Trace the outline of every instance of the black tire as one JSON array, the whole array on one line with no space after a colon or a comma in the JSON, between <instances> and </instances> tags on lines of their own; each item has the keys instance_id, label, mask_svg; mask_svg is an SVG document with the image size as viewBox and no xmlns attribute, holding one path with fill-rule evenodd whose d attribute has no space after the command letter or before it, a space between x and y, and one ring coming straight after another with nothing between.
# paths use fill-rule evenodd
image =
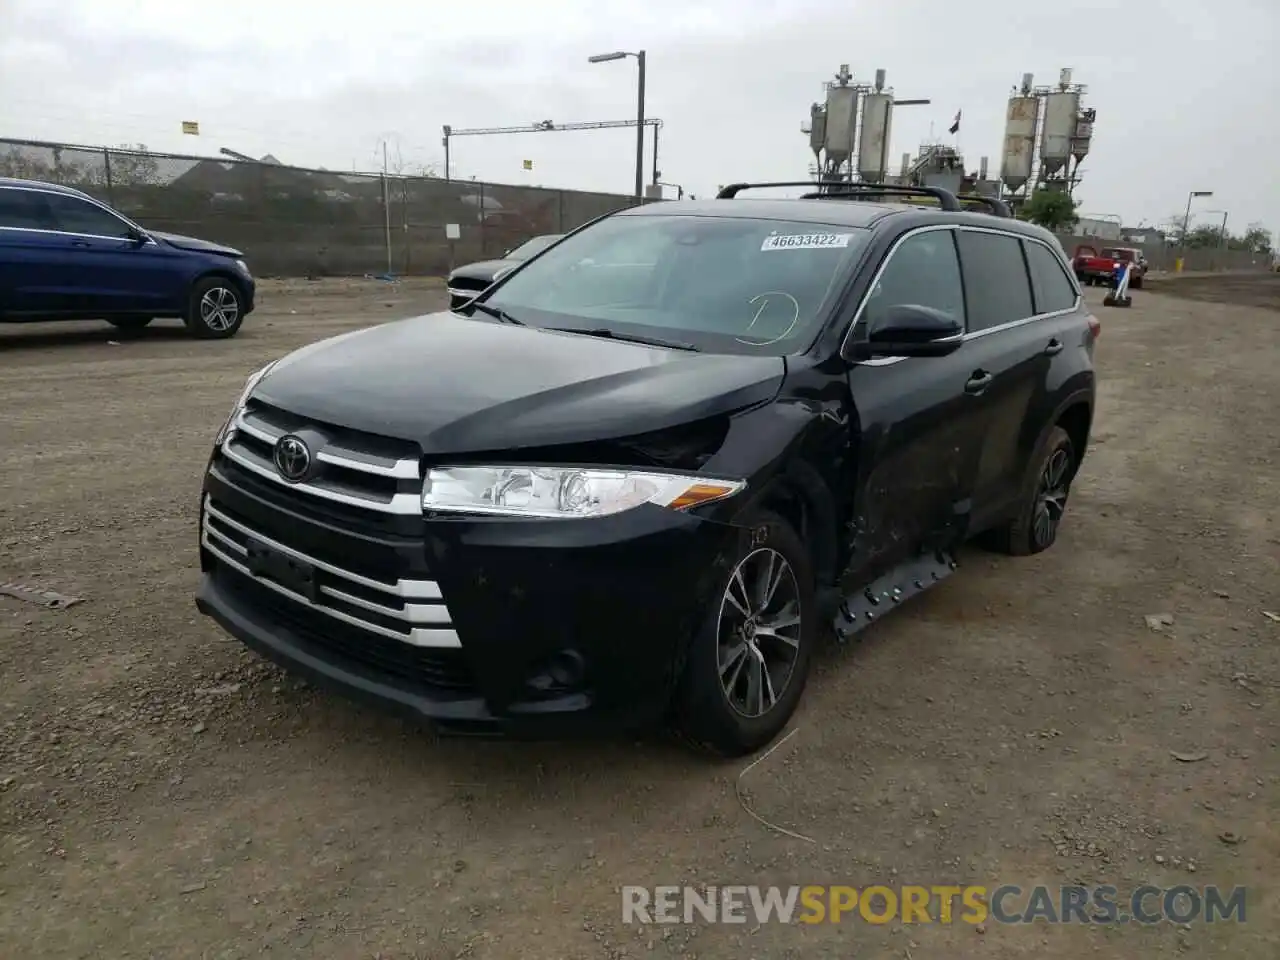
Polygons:
<instances>
[{"instance_id":1,"label":"black tire","mask_svg":"<svg viewBox=\"0 0 1280 960\"><path fill-rule=\"evenodd\" d=\"M107 318L109 323L122 331L131 332L141 331L151 323L153 318L141 316L128 316L126 317Z\"/></svg>"},{"instance_id":2,"label":"black tire","mask_svg":"<svg viewBox=\"0 0 1280 960\"><path fill-rule=\"evenodd\" d=\"M811 560L800 538L784 519L766 511L756 511L743 521L743 530L729 564L718 579L713 601L692 640L677 695L675 723L682 738L698 747L727 758L750 754L774 740L793 715L803 693L818 632L818 610ZM779 627L796 645L762 633L749 643L733 626L745 620L726 596L732 584L756 584L768 561L784 560L791 573L781 575L774 596L758 612L756 619L762 628L794 601L799 610L799 624ZM766 669L755 674L759 679L769 675L774 701L765 711L755 712L764 701L734 703L721 678L722 641L729 636L740 645L741 657L727 657L726 679L734 697L740 692L746 702L754 666L764 661ZM755 689L769 689L757 680ZM781 680L781 691L772 685ZM735 585L735 596L742 595Z\"/></svg>"},{"instance_id":3,"label":"black tire","mask_svg":"<svg viewBox=\"0 0 1280 960\"><path fill-rule=\"evenodd\" d=\"M221 275L199 279L192 287L184 322L189 331L199 339L225 339L234 336L238 331L244 319L244 295L237 283Z\"/></svg>"},{"instance_id":4,"label":"black tire","mask_svg":"<svg viewBox=\"0 0 1280 960\"><path fill-rule=\"evenodd\" d=\"M985 539L989 547L1011 555L1022 556L1040 553L1054 544L1064 516L1071 484L1078 466L1074 446L1068 433L1056 425L1050 431L1030 465L1019 499L1018 513L1007 525L990 532ZM1046 535L1042 510L1048 513L1049 522ZM1046 481L1051 481L1057 485L1046 489Z\"/></svg>"}]
</instances>

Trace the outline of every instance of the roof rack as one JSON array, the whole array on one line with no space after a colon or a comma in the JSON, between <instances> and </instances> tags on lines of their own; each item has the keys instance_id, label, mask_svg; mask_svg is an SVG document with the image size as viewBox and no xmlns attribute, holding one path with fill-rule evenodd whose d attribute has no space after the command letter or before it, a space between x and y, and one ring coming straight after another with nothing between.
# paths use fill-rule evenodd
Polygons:
<instances>
[{"instance_id":1,"label":"roof rack","mask_svg":"<svg viewBox=\"0 0 1280 960\"><path fill-rule=\"evenodd\" d=\"M813 187L816 182L812 180L804 181L771 182L751 183L736 183L727 185L721 188L717 195L717 199L731 199L744 189L753 189L787 187Z\"/></svg>"},{"instance_id":2,"label":"roof rack","mask_svg":"<svg viewBox=\"0 0 1280 960\"><path fill-rule=\"evenodd\" d=\"M827 190L813 192L804 195L802 199L877 199L895 197L928 197L937 201L940 208L952 212L959 212L964 209L953 193L942 188L879 184L832 183Z\"/></svg>"},{"instance_id":3,"label":"roof rack","mask_svg":"<svg viewBox=\"0 0 1280 960\"><path fill-rule=\"evenodd\" d=\"M735 183L723 187L717 195L717 199L732 199L744 189L753 189L803 186L808 187L818 186L819 190L802 195L802 199L868 199L878 196L928 196L937 200L942 209L955 212L964 210L953 193L942 188L839 182L816 183L811 180L801 181L749 183Z\"/></svg>"},{"instance_id":4,"label":"roof rack","mask_svg":"<svg viewBox=\"0 0 1280 960\"><path fill-rule=\"evenodd\" d=\"M966 203L975 203L986 207L993 215L1004 218L1013 218L1014 214L1008 204L1001 200L976 194L961 194L956 196L962 205Z\"/></svg>"},{"instance_id":5,"label":"roof rack","mask_svg":"<svg viewBox=\"0 0 1280 960\"><path fill-rule=\"evenodd\" d=\"M800 199L829 199L868 200L892 197L914 197L935 199L942 210L950 212L961 212L974 205L985 207L988 212L998 217L1013 218L1013 213L1008 204L995 198L969 193L957 195L941 187L838 182L818 183L819 189L802 195ZM785 182L738 183L724 186L717 195L717 199L733 199L743 190L782 187L814 186L814 181L789 181Z\"/></svg>"}]
</instances>

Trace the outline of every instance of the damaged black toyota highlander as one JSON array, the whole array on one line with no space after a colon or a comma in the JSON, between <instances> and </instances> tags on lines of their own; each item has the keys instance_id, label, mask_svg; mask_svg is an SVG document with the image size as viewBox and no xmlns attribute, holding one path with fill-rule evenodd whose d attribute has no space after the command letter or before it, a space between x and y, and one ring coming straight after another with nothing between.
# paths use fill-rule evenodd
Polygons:
<instances>
[{"instance_id":1,"label":"damaged black toyota highlander","mask_svg":"<svg viewBox=\"0 0 1280 960\"><path fill-rule=\"evenodd\" d=\"M969 211L947 191L849 187L796 199L735 199L739 184L712 201L668 202L624 210L591 223L514 270L461 310L381 325L306 346L253 374L219 436L205 478L201 512L199 608L254 650L320 683L456 730L545 736L673 722L691 739L725 755L753 751L774 739L798 705L817 641L829 630L846 637L951 572L956 545L976 535L1012 554L1035 553L1053 544L1088 437L1095 390L1092 356L1098 331L1054 236L1003 215Z\"/></svg>"}]
</instances>

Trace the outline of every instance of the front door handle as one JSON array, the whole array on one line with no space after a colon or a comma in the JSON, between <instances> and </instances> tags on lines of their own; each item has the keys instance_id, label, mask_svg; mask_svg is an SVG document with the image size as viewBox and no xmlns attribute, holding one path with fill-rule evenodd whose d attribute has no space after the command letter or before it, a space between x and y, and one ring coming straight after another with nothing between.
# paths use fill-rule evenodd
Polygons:
<instances>
[{"instance_id":1,"label":"front door handle","mask_svg":"<svg viewBox=\"0 0 1280 960\"><path fill-rule=\"evenodd\" d=\"M71 246L75 248L88 248L92 245L89 242L80 240L75 240L77 241L72 241Z\"/></svg>"},{"instance_id":2,"label":"front door handle","mask_svg":"<svg viewBox=\"0 0 1280 960\"><path fill-rule=\"evenodd\" d=\"M965 393L972 395L977 395L984 392L993 380L993 376L989 373L979 370L972 375L965 384Z\"/></svg>"},{"instance_id":3,"label":"front door handle","mask_svg":"<svg viewBox=\"0 0 1280 960\"><path fill-rule=\"evenodd\" d=\"M1043 352L1048 356L1052 356L1062 351L1064 345L1062 341L1055 337L1050 339Z\"/></svg>"}]
</instances>

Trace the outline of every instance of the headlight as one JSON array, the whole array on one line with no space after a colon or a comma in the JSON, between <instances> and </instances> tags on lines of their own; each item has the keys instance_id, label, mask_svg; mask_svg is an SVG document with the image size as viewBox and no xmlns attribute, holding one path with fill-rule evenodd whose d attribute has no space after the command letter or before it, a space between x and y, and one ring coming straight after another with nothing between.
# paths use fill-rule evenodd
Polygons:
<instances>
[{"instance_id":1,"label":"headlight","mask_svg":"<svg viewBox=\"0 0 1280 960\"><path fill-rule=\"evenodd\" d=\"M220 446L225 439L233 422L247 402L252 392L261 380L275 365L277 361L273 361L249 376L236 403L220 429L215 440L215 446Z\"/></svg>"},{"instance_id":2,"label":"headlight","mask_svg":"<svg viewBox=\"0 0 1280 960\"><path fill-rule=\"evenodd\" d=\"M588 468L527 466L519 467L448 467L428 469L421 502L425 511L547 518L585 518L611 515L648 503L681 510L722 499L740 492L746 485L744 481L718 479L695 475Z\"/></svg>"}]
</instances>

